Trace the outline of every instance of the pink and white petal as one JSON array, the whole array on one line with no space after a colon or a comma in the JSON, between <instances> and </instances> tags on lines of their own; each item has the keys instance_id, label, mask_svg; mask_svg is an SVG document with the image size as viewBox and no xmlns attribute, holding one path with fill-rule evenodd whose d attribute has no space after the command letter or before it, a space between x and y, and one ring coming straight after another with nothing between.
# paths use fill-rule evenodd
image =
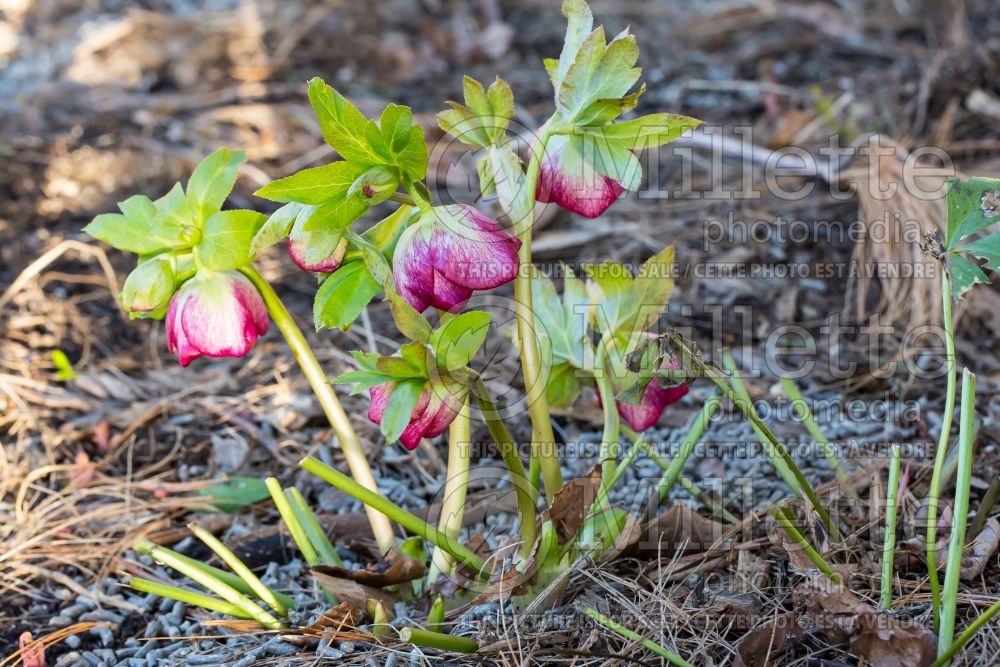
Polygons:
<instances>
[{"instance_id":1,"label":"pink and white petal","mask_svg":"<svg viewBox=\"0 0 1000 667\"><path fill-rule=\"evenodd\" d=\"M254 285L243 274L235 273L233 275L236 299L247 314L258 337L266 334L269 328L269 315L262 297Z\"/></svg>"},{"instance_id":2,"label":"pink and white petal","mask_svg":"<svg viewBox=\"0 0 1000 667\"><path fill-rule=\"evenodd\" d=\"M170 303L165 323L167 336L167 346L168 352L175 353L180 364L185 367L203 354L191 344L184 332L180 316L186 296L185 291L181 290L175 294Z\"/></svg>"},{"instance_id":3,"label":"pink and white petal","mask_svg":"<svg viewBox=\"0 0 1000 667\"><path fill-rule=\"evenodd\" d=\"M399 440L403 444L405 448L411 451L417 447L425 434L427 422L430 418L428 414L428 409L431 402L431 392L430 388L426 388L421 394L411 414L409 423L400 436Z\"/></svg>"},{"instance_id":4,"label":"pink and white petal","mask_svg":"<svg viewBox=\"0 0 1000 667\"><path fill-rule=\"evenodd\" d=\"M254 319L237 298L235 286L230 276L220 273L206 277L193 279L191 283L194 290L181 306L180 317L182 327L188 342L204 355L214 357L230 356L237 357L242 356L250 350L256 341L257 329Z\"/></svg>"},{"instance_id":5,"label":"pink and white petal","mask_svg":"<svg viewBox=\"0 0 1000 667\"><path fill-rule=\"evenodd\" d=\"M387 384L377 385L370 388L370 404L368 414L368 418L374 423L381 424L384 412L387 406L393 386L392 382Z\"/></svg>"},{"instance_id":6,"label":"pink and white petal","mask_svg":"<svg viewBox=\"0 0 1000 667\"><path fill-rule=\"evenodd\" d=\"M424 436L428 438L432 438L442 434L456 418L461 409L462 405L463 397L459 395L450 393L446 393L444 396L438 399L438 405L426 427ZM447 392L449 389L438 389L437 391Z\"/></svg>"},{"instance_id":7,"label":"pink and white petal","mask_svg":"<svg viewBox=\"0 0 1000 667\"><path fill-rule=\"evenodd\" d=\"M442 311L454 312L464 307L473 294L473 290L450 280L436 269L433 273L433 294L430 304Z\"/></svg>"},{"instance_id":8,"label":"pink and white petal","mask_svg":"<svg viewBox=\"0 0 1000 667\"><path fill-rule=\"evenodd\" d=\"M397 290L404 300L421 313L432 304L434 291L434 275L433 252L426 236L427 229L418 223L405 231L398 242L393 259L393 275Z\"/></svg>"},{"instance_id":9,"label":"pink and white petal","mask_svg":"<svg viewBox=\"0 0 1000 667\"><path fill-rule=\"evenodd\" d=\"M296 265L304 271L316 273L330 273L339 268L346 254L348 247L346 240L342 240L332 254L322 261L310 264L306 260L307 244L305 239L294 237L290 235L287 241L287 247L289 256Z\"/></svg>"},{"instance_id":10,"label":"pink and white petal","mask_svg":"<svg viewBox=\"0 0 1000 667\"><path fill-rule=\"evenodd\" d=\"M520 241L487 216L473 207L463 205L446 207L448 211L439 216L440 223L435 230L433 249L435 266L451 281L473 289L491 289L510 282L516 275L519 265L518 252Z\"/></svg>"}]
</instances>

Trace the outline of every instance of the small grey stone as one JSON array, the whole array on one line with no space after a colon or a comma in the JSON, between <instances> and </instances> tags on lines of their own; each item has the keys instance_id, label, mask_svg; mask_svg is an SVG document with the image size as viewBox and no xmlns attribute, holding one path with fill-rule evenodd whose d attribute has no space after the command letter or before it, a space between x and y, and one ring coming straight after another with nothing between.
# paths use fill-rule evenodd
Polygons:
<instances>
[{"instance_id":1,"label":"small grey stone","mask_svg":"<svg viewBox=\"0 0 1000 667\"><path fill-rule=\"evenodd\" d=\"M73 619L61 615L50 618L49 625L56 628L62 628L70 625L73 623Z\"/></svg>"},{"instance_id":2,"label":"small grey stone","mask_svg":"<svg viewBox=\"0 0 1000 667\"><path fill-rule=\"evenodd\" d=\"M63 655L55 662L55 667L69 667L79 665L82 658L80 653L76 651L72 651Z\"/></svg>"}]
</instances>

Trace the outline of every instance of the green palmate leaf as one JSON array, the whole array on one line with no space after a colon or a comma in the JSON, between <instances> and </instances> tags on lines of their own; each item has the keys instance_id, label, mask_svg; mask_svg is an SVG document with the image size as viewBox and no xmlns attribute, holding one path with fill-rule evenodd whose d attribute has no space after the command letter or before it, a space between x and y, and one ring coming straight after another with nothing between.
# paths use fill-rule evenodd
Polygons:
<instances>
[{"instance_id":1,"label":"green palmate leaf","mask_svg":"<svg viewBox=\"0 0 1000 667\"><path fill-rule=\"evenodd\" d=\"M948 253L947 257L948 269L951 275L952 291L955 298L959 298L976 284L989 284L989 278L975 263L958 254Z\"/></svg>"},{"instance_id":2,"label":"green palmate leaf","mask_svg":"<svg viewBox=\"0 0 1000 667\"><path fill-rule=\"evenodd\" d=\"M385 255L377 247L362 236L347 229L345 236L351 244L356 248L372 277L383 287L387 285L392 286L392 278L391 267Z\"/></svg>"},{"instance_id":3,"label":"green palmate leaf","mask_svg":"<svg viewBox=\"0 0 1000 667\"><path fill-rule=\"evenodd\" d=\"M318 289L314 302L313 312L315 328L319 330L326 328L336 328L347 329L357 318L363 309L382 289L381 285L372 277L363 261L356 260L347 262L326 278Z\"/></svg>"},{"instance_id":4,"label":"green palmate leaf","mask_svg":"<svg viewBox=\"0 0 1000 667\"><path fill-rule=\"evenodd\" d=\"M414 377L418 377L429 378L429 373L430 361L432 361L431 350L423 343L414 341L403 345L400 349L400 355L409 365L415 373Z\"/></svg>"},{"instance_id":5,"label":"green palmate leaf","mask_svg":"<svg viewBox=\"0 0 1000 667\"><path fill-rule=\"evenodd\" d=\"M196 167L188 182L187 197L198 219L204 220L214 213L219 211L235 184L240 166L245 160L245 152L220 148L209 155Z\"/></svg>"},{"instance_id":6,"label":"green palmate leaf","mask_svg":"<svg viewBox=\"0 0 1000 667\"><path fill-rule=\"evenodd\" d=\"M501 143L514 112L513 94L508 84L498 77L487 91L481 83L466 75L463 82L465 106L454 102L447 102L450 108L438 114L438 123L443 130L463 143L476 147L484 147Z\"/></svg>"},{"instance_id":7,"label":"green palmate leaf","mask_svg":"<svg viewBox=\"0 0 1000 667\"><path fill-rule=\"evenodd\" d=\"M546 396L550 406L557 408L568 408L577 400L584 386L584 375L575 365L565 362L552 366L546 387Z\"/></svg>"},{"instance_id":8,"label":"green palmate leaf","mask_svg":"<svg viewBox=\"0 0 1000 667\"><path fill-rule=\"evenodd\" d=\"M250 255L255 256L260 249L281 242L287 238L295 221L301 216L310 216L315 211L315 207L297 203L290 203L281 207L269 216L265 223L253 238L250 248Z\"/></svg>"},{"instance_id":9,"label":"green palmate leaf","mask_svg":"<svg viewBox=\"0 0 1000 667\"><path fill-rule=\"evenodd\" d=\"M971 178L966 180L950 179L947 197L948 218L945 248L949 251L954 250L965 237L982 230L994 223L1000 221L1000 180L984 178Z\"/></svg>"},{"instance_id":10,"label":"green palmate leaf","mask_svg":"<svg viewBox=\"0 0 1000 667\"><path fill-rule=\"evenodd\" d=\"M386 438L388 442L394 442L399 439L409 422L412 413L426 384L426 379L400 381L394 386L382 417L381 425L381 432Z\"/></svg>"},{"instance_id":11,"label":"green palmate leaf","mask_svg":"<svg viewBox=\"0 0 1000 667\"><path fill-rule=\"evenodd\" d=\"M431 334L430 344L439 365L447 370L452 371L465 367L475 356L481 347L488 333L491 319L490 314L483 311L469 311L450 318Z\"/></svg>"},{"instance_id":12,"label":"green palmate leaf","mask_svg":"<svg viewBox=\"0 0 1000 667\"><path fill-rule=\"evenodd\" d=\"M500 205L511 221L516 227L522 223L531 224L533 213L533 200L525 185L525 177L521 161L508 145L502 147L492 146L487 150L487 156L483 159L489 161L489 172L493 180L492 186L496 191Z\"/></svg>"},{"instance_id":13,"label":"green palmate leaf","mask_svg":"<svg viewBox=\"0 0 1000 667\"><path fill-rule=\"evenodd\" d=\"M630 331L636 332L644 330L655 323L669 302L674 286L673 274L675 255L674 246L668 246L664 250L648 259L640 268L634 280L632 291L634 298L634 318L630 325Z\"/></svg>"},{"instance_id":14,"label":"green palmate leaf","mask_svg":"<svg viewBox=\"0 0 1000 667\"><path fill-rule=\"evenodd\" d=\"M581 129L591 126L602 126L634 108L637 104L638 100L646 91L646 87L643 83L636 91L619 98L601 99L591 103L582 111L577 114L576 123Z\"/></svg>"},{"instance_id":15,"label":"green palmate leaf","mask_svg":"<svg viewBox=\"0 0 1000 667\"><path fill-rule=\"evenodd\" d=\"M611 261L582 267L592 281L588 285L591 301L596 304L594 314L597 327L602 333L612 333L627 319L632 307L629 302L633 279L627 267L619 263Z\"/></svg>"},{"instance_id":16,"label":"green palmate leaf","mask_svg":"<svg viewBox=\"0 0 1000 667\"><path fill-rule=\"evenodd\" d=\"M366 165L343 161L338 161L326 165L304 169L287 177L273 181L259 189L255 194L264 198L280 202L296 202L305 204L318 205L336 199L344 198L353 184L367 169Z\"/></svg>"},{"instance_id":17,"label":"green palmate leaf","mask_svg":"<svg viewBox=\"0 0 1000 667\"><path fill-rule=\"evenodd\" d=\"M246 265L252 260L251 249L253 238L266 222L266 216L256 211L242 210L228 210L214 213L205 222L202 232L202 238L198 247L198 256L206 267L216 270L231 270L240 268Z\"/></svg>"},{"instance_id":18,"label":"green palmate leaf","mask_svg":"<svg viewBox=\"0 0 1000 667\"><path fill-rule=\"evenodd\" d=\"M578 368L586 368L588 364L588 354L590 347L588 336L589 315L591 308L585 286L568 268L564 266L564 293L562 298L559 297L554 284L547 276L539 275L532 278L532 297L536 318L550 340L554 365L566 362Z\"/></svg>"},{"instance_id":19,"label":"green palmate leaf","mask_svg":"<svg viewBox=\"0 0 1000 667\"><path fill-rule=\"evenodd\" d=\"M381 160L371 148L366 138L367 127L375 124L364 117L359 110L338 92L317 77L309 81L308 88L308 96L317 116L324 139L332 147L346 160L367 165L379 164Z\"/></svg>"},{"instance_id":20,"label":"green palmate leaf","mask_svg":"<svg viewBox=\"0 0 1000 667\"><path fill-rule=\"evenodd\" d=\"M556 94L557 105L564 116L569 119L576 119L577 115L598 100L619 98L626 94L638 80L642 70L634 66L638 58L638 47L634 36L625 32L615 37L610 43L606 45L603 27L597 27L584 41Z\"/></svg>"},{"instance_id":21,"label":"green palmate leaf","mask_svg":"<svg viewBox=\"0 0 1000 667\"><path fill-rule=\"evenodd\" d=\"M367 205L356 197L340 197L317 207L301 226L296 228L296 233L301 235L305 240L305 259L308 264L315 264L321 262L333 254L350 225L363 215L367 210Z\"/></svg>"},{"instance_id":22,"label":"green palmate leaf","mask_svg":"<svg viewBox=\"0 0 1000 667\"><path fill-rule=\"evenodd\" d=\"M414 308L394 291L387 291L386 297L390 304L391 312L395 323L400 332L413 341L427 343L431 340L432 329L426 317Z\"/></svg>"},{"instance_id":23,"label":"green palmate leaf","mask_svg":"<svg viewBox=\"0 0 1000 667\"><path fill-rule=\"evenodd\" d=\"M970 254L986 261L985 267L996 273L1000 273L1000 232L995 232L990 234L965 245L960 247L961 252Z\"/></svg>"},{"instance_id":24,"label":"green palmate leaf","mask_svg":"<svg viewBox=\"0 0 1000 667\"><path fill-rule=\"evenodd\" d=\"M154 227L159 235L172 237L181 237L185 229L195 226L198 222L195 217L195 210L189 201L180 183L176 183L168 193L154 202L155 213L154 218Z\"/></svg>"},{"instance_id":25,"label":"green palmate leaf","mask_svg":"<svg viewBox=\"0 0 1000 667\"><path fill-rule=\"evenodd\" d=\"M193 224L193 219L180 217L187 204L179 184L168 195L154 203L146 197L139 195L134 196L118 204L122 214L102 214L97 216L83 230L90 235L109 244L117 249L142 255L150 255L187 246L184 224ZM177 205L178 192L184 206Z\"/></svg>"},{"instance_id":26,"label":"green palmate leaf","mask_svg":"<svg viewBox=\"0 0 1000 667\"><path fill-rule=\"evenodd\" d=\"M685 132L701 126L704 122L687 116L663 113L657 113L630 120L599 126L580 127L579 131L589 135L600 137L607 142L634 150L662 145L676 140Z\"/></svg>"},{"instance_id":27,"label":"green palmate leaf","mask_svg":"<svg viewBox=\"0 0 1000 667\"><path fill-rule=\"evenodd\" d=\"M593 15L585 0L563 0L562 11L568 22L567 30L562 51L558 60L550 59L545 60L545 65L556 92L560 89L570 67L576 60L582 45L593 28Z\"/></svg>"}]
</instances>

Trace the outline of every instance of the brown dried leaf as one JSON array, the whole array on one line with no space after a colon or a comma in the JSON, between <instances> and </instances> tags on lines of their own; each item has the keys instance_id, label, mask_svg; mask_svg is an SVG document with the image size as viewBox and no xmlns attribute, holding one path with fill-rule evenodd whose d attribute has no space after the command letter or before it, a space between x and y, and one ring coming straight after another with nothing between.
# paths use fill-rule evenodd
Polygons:
<instances>
[{"instance_id":1,"label":"brown dried leaf","mask_svg":"<svg viewBox=\"0 0 1000 667\"><path fill-rule=\"evenodd\" d=\"M313 570L321 572L326 575L356 582L365 586L380 588L391 585L412 581L421 578L425 573L425 567L416 560L397 554L387 560L376 563L362 569L353 570L336 566L318 566Z\"/></svg>"},{"instance_id":2,"label":"brown dried leaf","mask_svg":"<svg viewBox=\"0 0 1000 667\"><path fill-rule=\"evenodd\" d=\"M563 544L575 538L586 517L594 501L601 482L601 465L595 465L585 476L571 480L554 496L552 505L548 511L549 518L554 522L559 543Z\"/></svg>"},{"instance_id":3,"label":"brown dried leaf","mask_svg":"<svg viewBox=\"0 0 1000 667\"><path fill-rule=\"evenodd\" d=\"M875 609L848 589L837 585L824 578L818 577L803 582L793 590L793 601L795 605L809 612L825 635L832 641L838 643L846 642L857 630L860 616L877 613Z\"/></svg>"},{"instance_id":4,"label":"brown dried leaf","mask_svg":"<svg viewBox=\"0 0 1000 667\"><path fill-rule=\"evenodd\" d=\"M963 558L960 573L960 579L971 580L981 575L989 560L996 551L1000 542L1000 522L995 518L991 518L986 523L981 531L967 548L966 554Z\"/></svg>"},{"instance_id":5,"label":"brown dried leaf","mask_svg":"<svg viewBox=\"0 0 1000 667\"><path fill-rule=\"evenodd\" d=\"M936 640L934 634L923 626L875 613L859 616L859 631L850 641L850 651L873 667L926 667L934 661L936 654Z\"/></svg>"},{"instance_id":6,"label":"brown dried leaf","mask_svg":"<svg viewBox=\"0 0 1000 667\"><path fill-rule=\"evenodd\" d=\"M669 557L678 551L689 552L706 551L721 539L725 531L724 526L693 511L684 504L678 503L648 522L641 537L633 547L634 552L659 553Z\"/></svg>"},{"instance_id":7,"label":"brown dried leaf","mask_svg":"<svg viewBox=\"0 0 1000 667\"><path fill-rule=\"evenodd\" d=\"M756 628L747 633L737 646L737 655L733 667L765 667L776 663L776 659L792 646L801 632L798 620L798 613L786 613L777 616L767 624Z\"/></svg>"},{"instance_id":8,"label":"brown dried leaf","mask_svg":"<svg viewBox=\"0 0 1000 667\"><path fill-rule=\"evenodd\" d=\"M332 630L334 632L353 631L360 619L360 615L354 606L345 601L325 612L311 625L301 628L302 634L309 636L321 636L328 633Z\"/></svg>"},{"instance_id":9,"label":"brown dried leaf","mask_svg":"<svg viewBox=\"0 0 1000 667\"><path fill-rule=\"evenodd\" d=\"M322 586L343 603L349 604L359 618L364 613L369 599L379 600L391 606L395 601L394 597L377 588L367 586L351 580L327 574L326 570L331 566L316 566L312 568L311 573Z\"/></svg>"}]
</instances>

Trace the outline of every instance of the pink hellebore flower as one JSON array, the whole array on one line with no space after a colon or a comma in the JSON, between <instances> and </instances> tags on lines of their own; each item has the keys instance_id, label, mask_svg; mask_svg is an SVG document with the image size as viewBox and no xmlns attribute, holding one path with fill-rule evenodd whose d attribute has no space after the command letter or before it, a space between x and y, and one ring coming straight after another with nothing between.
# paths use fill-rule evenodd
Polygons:
<instances>
[{"instance_id":1,"label":"pink hellebore flower","mask_svg":"<svg viewBox=\"0 0 1000 667\"><path fill-rule=\"evenodd\" d=\"M596 166L570 143L571 138L567 136L557 136L550 139L541 165L536 193L536 200L543 203L554 203L563 208L588 218L597 218L613 204L626 189L616 180L597 171Z\"/></svg>"},{"instance_id":2,"label":"pink hellebore flower","mask_svg":"<svg viewBox=\"0 0 1000 667\"><path fill-rule=\"evenodd\" d=\"M258 291L246 277L236 271L201 272L185 283L171 298L165 321L168 351L175 352L182 367L201 356L218 357L241 357L251 349L259 336L267 332L269 323L267 309Z\"/></svg>"},{"instance_id":3,"label":"pink hellebore flower","mask_svg":"<svg viewBox=\"0 0 1000 667\"><path fill-rule=\"evenodd\" d=\"M288 237L287 244L288 253L293 262L302 270L314 273L332 273L341 265L348 249L348 241L342 238L332 252L327 257L313 263L309 263L307 257L307 251L310 240L310 235L301 231L301 216L294 224Z\"/></svg>"},{"instance_id":4,"label":"pink hellebore flower","mask_svg":"<svg viewBox=\"0 0 1000 667\"><path fill-rule=\"evenodd\" d=\"M421 394L410 416L409 422L399 439L406 449L412 450L417 447L422 438L433 438L443 433L458 414L462 406L462 398L449 392L438 392L428 385ZM370 389L371 401L368 416L372 422L380 425L394 385L390 383L375 386Z\"/></svg>"},{"instance_id":5,"label":"pink hellebore flower","mask_svg":"<svg viewBox=\"0 0 1000 667\"><path fill-rule=\"evenodd\" d=\"M432 306L444 311L457 311L467 302L475 290L491 289L511 281L517 274L519 240L500 227L496 221L469 205L437 206L425 214L402 234L395 250L393 260L393 274L399 294L412 306L421 312Z\"/></svg>"},{"instance_id":6,"label":"pink hellebore flower","mask_svg":"<svg viewBox=\"0 0 1000 667\"><path fill-rule=\"evenodd\" d=\"M616 402L619 414L634 431L641 432L653 426L659 419L666 407L678 401L689 392L689 386L661 387L657 378L653 378L646 389L640 403L632 404L621 401Z\"/></svg>"}]
</instances>

